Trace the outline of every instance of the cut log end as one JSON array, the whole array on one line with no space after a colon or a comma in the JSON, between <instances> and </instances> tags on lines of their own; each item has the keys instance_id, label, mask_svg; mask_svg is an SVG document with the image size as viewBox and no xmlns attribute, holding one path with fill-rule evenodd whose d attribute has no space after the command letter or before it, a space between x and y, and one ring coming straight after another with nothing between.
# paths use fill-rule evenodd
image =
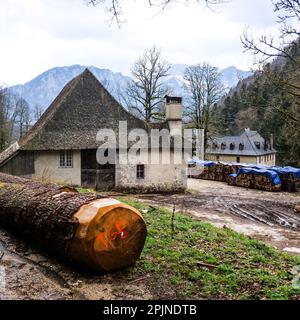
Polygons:
<instances>
[{"instance_id":1,"label":"cut log end","mask_svg":"<svg viewBox=\"0 0 300 320\"><path fill-rule=\"evenodd\" d=\"M300 214L300 205L297 205L295 208L295 212Z\"/></svg>"},{"instance_id":2,"label":"cut log end","mask_svg":"<svg viewBox=\"0 0 300 320\"><path fill-rule=\"evenodd\" d=\"M147 232L145 222L139 211L129 206L114 199L99 199L85 205L73 216L78 220L79 224L75 237L71 242L69 254L72 257L76 257L79 261L89 265L98 270L109 271L119 269L133 265L141 254L145 241Z\"/></svg>"},{"instance_id":3,"label":"cut log end","mask_svg":"<svg viewBox=\"0 0 300 320\"><path fill-rule=\"evenodd\" d=\"M75 189L68 187L63 187L53 184L44 184L37 181L11 176L0 173L0 223L19 233L24 234L48 251L81 263L100 271L111 271L133 265L139 257L144 245L147 231L145 222L141 214L135 209L119 201L96 194L81 194Z\"/></svg>"}]
</instances>

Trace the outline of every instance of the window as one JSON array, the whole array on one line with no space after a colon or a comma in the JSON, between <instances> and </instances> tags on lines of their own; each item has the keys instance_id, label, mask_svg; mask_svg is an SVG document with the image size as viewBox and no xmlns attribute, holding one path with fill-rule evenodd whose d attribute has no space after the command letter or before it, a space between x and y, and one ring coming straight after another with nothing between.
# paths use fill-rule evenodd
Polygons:
<instances>
[{"instance_id":1,"label":"window","mask_svg":"<svg viewBox=\"0 0 300 320\"><path fill-rule=\"evenodd\" d=\"M214 150L218 149L218 145L215 141L212 146L213 150Z\"/></svg>"},{"instance_id":2,"label":"window","mask_svg":"<svg viewBox=\"0 0 300 320\"><path fill-rule=\"evenodd\" d=\"M254 142L257 149L261 149L261 143L259 142Z\"/></svg>"},{"instance_id":3,"label":"window","mask_svg":"<svg viewBox=\"0 0 300 320\"><path fill-rule=\"evenodd\" d=\"M240 157L237 157L236 162L239 163L241 162Z\"/></svg>"},{"instance_id":4,"label":"window","mask_svg":"<svg viewBox=\"0 0 300 320\"><path fill-rule=\"evenodd\" d=\"M235 148L235 143L231 143L230 146L230 150L234 150Z\"/></svg>"},{"instance_id":5,"label":"window","mask_svg":"<svg viewBox=\"0 0 300 320\"><path fill-rule=\"evenodd\" d=\"M145 166L143 165L137 165L137 179L144 179L145 177Z\"/></svg>"},{"instance_id":6,"label":"window","mask_svg":"<svg viewBox=\"0 0 300 320\"><path fill-rule=\"evenodd\" d=\"M220 162L220 155L217 155L216 158L217 161Z\"/></svg>"},{"instance_id":7,"label":"window","mask_svg":"<svg viewBox=\"0 0 300 320\"><path fill-rule=\"evenodd\" d=\"M59 165L62 168L69 168L73 167L73 152L70 150L63 150L59 152L61 153L60 154Z\"/></svg>"},{"instance_id":8,"label":"window","mask_svg":"<svg viewBox=\"0 0 300 320\"><path fill-rule=\"evenodd\" d=\"M222 143L221 145L221 149L224 150L226 149L226 143Z\"/></svg>"},{"instance_id":9,"label":"window","mask_svg":"<svg viewBox=\"0 0 300 320\"><path fill-rule=\"evenodd\" d=\"M242 151L244 150L244 145L245 144L241 143L239 145L239 150Z\"/></svg>"}]
</instances>

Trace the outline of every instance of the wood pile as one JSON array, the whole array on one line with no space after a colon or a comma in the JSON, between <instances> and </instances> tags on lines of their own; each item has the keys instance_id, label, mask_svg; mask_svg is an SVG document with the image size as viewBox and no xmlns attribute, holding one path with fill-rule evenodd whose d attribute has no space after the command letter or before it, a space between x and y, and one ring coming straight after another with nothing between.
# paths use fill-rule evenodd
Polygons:
<instances>
[{"instance_id":1,"label":"wood pile","mask_svg":"<svg viewBox=\"0 0 300 320\"><path fill-rule=\"evenodd\" d=\"M228 175L236 173L238 169L238 166L225 164L226 163L215 163L217 164L211 166L199 167L195 165L191 165L190 168L191 168L189 176L191 178L199 179L216 181L223 182L227 182L228 178Z\"/></svg>"},{"instance_id":2,"label":"wood pile","mask_svg":"<svg viewBox=\"0 0 300 320\"><path fill-rule=\"evenodd\" d=\"M226 182L230 185L256 189L260 190L271 191L277 191L281 190L280 185L273 185L269 178L261 174L244 174L240 174L237 178L236 176L240 169L246 167L239 164L215 163L215 164L203 167L201 167L203 171L202 173L197 172L197 165L191 165L195 168L194 170L194 174L191 174L190 177L199 179Z\"/></svg>"},{"instance_id":3,"label":"wood pile","mask_svg":"<svg viewBox=\"0 0 300 320\"><path fill-rule=\"evenodd\" d=\"M300 179L291 174L279 174L280 177L282 182L282 190L288 192L300 192Z\"/></svg>"},{"instance_id":4,"label":"wood pile","mask_svg":"<svg viewBox=\"0 0 300 320\"><path fill-rule=\"evenodd\" d=\"M290 192L300 192L300 184L299 169L288 167L266 167L257 165L249 166L249 168L253 168L271 171L277 173L281 181L281 187L272 185L272 184L268 177L261 174L248 174L239 175L238 179L235 177L230 177L230 175L238 173L240 168L248 168L240 164L215 163L207 161L202 163L206 166L193 164L189 165L189 177L191 178L224 182L226 182L231 185L237 185L243 187L252 188L269 191L276 191L280 190Z\"/></svg>"},{"instance_id":5,"label":"wood pile","mask_svg":"<svg viewBox=\"0 0 300 320\"><path fill-rule=\"evenodd\" d=\"M247 188L256 189L265 191L269 191L273 192L282 190L280 185L273 185L271 181L270 181L268 177L262 175L250 174L242 174L238 176L236 175L232 175L228 176L227 181L228 184L233 186L237 186Z\"/></svg>"},{"instance_id":6,"label":"wood pile","mask_svg":"<svg viewBox=\"0 0 300 320\"><path fill-rule=\"evenodd\" d=\"M281 189L281 185L273 185L269 178L263 175L251 174L240 174L236 179L235 184L236 182L236 186L247 188L273 192L282 190Z\"/></svg>"},{"instance_id":7,"label":"wood pile","mask_svg":"<svg viewBox=\"0 0 300 320\"><path fill-rule=\"evenodd\" d=\"M227 181L228 185L235 186L237 186L237 178L236 174L231 174L233 175L229 175L227 178Z\"/></svg>"},{"instance_id":8,"label":"wood pile","mask_svg":"<svg viewBox=\"0 0 300 320\"><path fill-rule=\"evenodd\" d=\"M147 232L145 222L141 214L135 209L114 199L94 194L79 194L75 189L51 184L43 184L35 181L7 175L0 173L0 224L19 234L22 234L30 238L38 245L48 251L98 270L107 272L133 265L140 255L143 248Z\"/></svg>"}]
</instances>

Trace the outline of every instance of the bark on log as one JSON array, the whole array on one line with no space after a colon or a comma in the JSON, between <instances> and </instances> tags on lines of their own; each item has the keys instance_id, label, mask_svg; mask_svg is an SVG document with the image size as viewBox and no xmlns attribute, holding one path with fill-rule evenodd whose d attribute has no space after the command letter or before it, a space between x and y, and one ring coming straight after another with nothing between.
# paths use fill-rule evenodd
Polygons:
<instances>
[{"instance_id":1,"label":"bark on log","mask_svg":"<svg viewBox=\"0 0 300 320\"><path fill-rule=\"evenodd\" d=\"M135 209L114 199L106 198L100 195L78 193L75 189L51 184L44 184L31 180L0 173L0 223L19 233L23 233L30 237L38 244L49 251L53 252L69 259L74 260L101 271L110 271L133 265L140 255L143 248L147 232L145 222L141 214Z\"/></svg>"}]
</instances>

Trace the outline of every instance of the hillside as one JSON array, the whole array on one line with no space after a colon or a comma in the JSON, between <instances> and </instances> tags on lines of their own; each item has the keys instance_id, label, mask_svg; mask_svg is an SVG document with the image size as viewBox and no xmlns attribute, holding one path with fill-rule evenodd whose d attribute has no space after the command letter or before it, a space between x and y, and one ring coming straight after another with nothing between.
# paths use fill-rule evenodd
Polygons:
<instances>
[{"instance_id":1,"label":"hillside","mask_svg":"<svg viewBox=\"0 0 300 320\"><path fill-rule=\"evenodd\" d=\"M274 134L274 145L278 153L279 164L298 166L300 165L300 132L299 121L300 117L299 102L299 90L300 86L299 71L300 44L295 43L291 49L290 55L294 58L288 59L278 58L265 65L262 70L247 78L240 81L236 87L232 88L213 112L214 122L214 129L217 135L237 135L246 128L250 128L259 132L263 137L267 139Z\"/></svg>"}]
</instances>

